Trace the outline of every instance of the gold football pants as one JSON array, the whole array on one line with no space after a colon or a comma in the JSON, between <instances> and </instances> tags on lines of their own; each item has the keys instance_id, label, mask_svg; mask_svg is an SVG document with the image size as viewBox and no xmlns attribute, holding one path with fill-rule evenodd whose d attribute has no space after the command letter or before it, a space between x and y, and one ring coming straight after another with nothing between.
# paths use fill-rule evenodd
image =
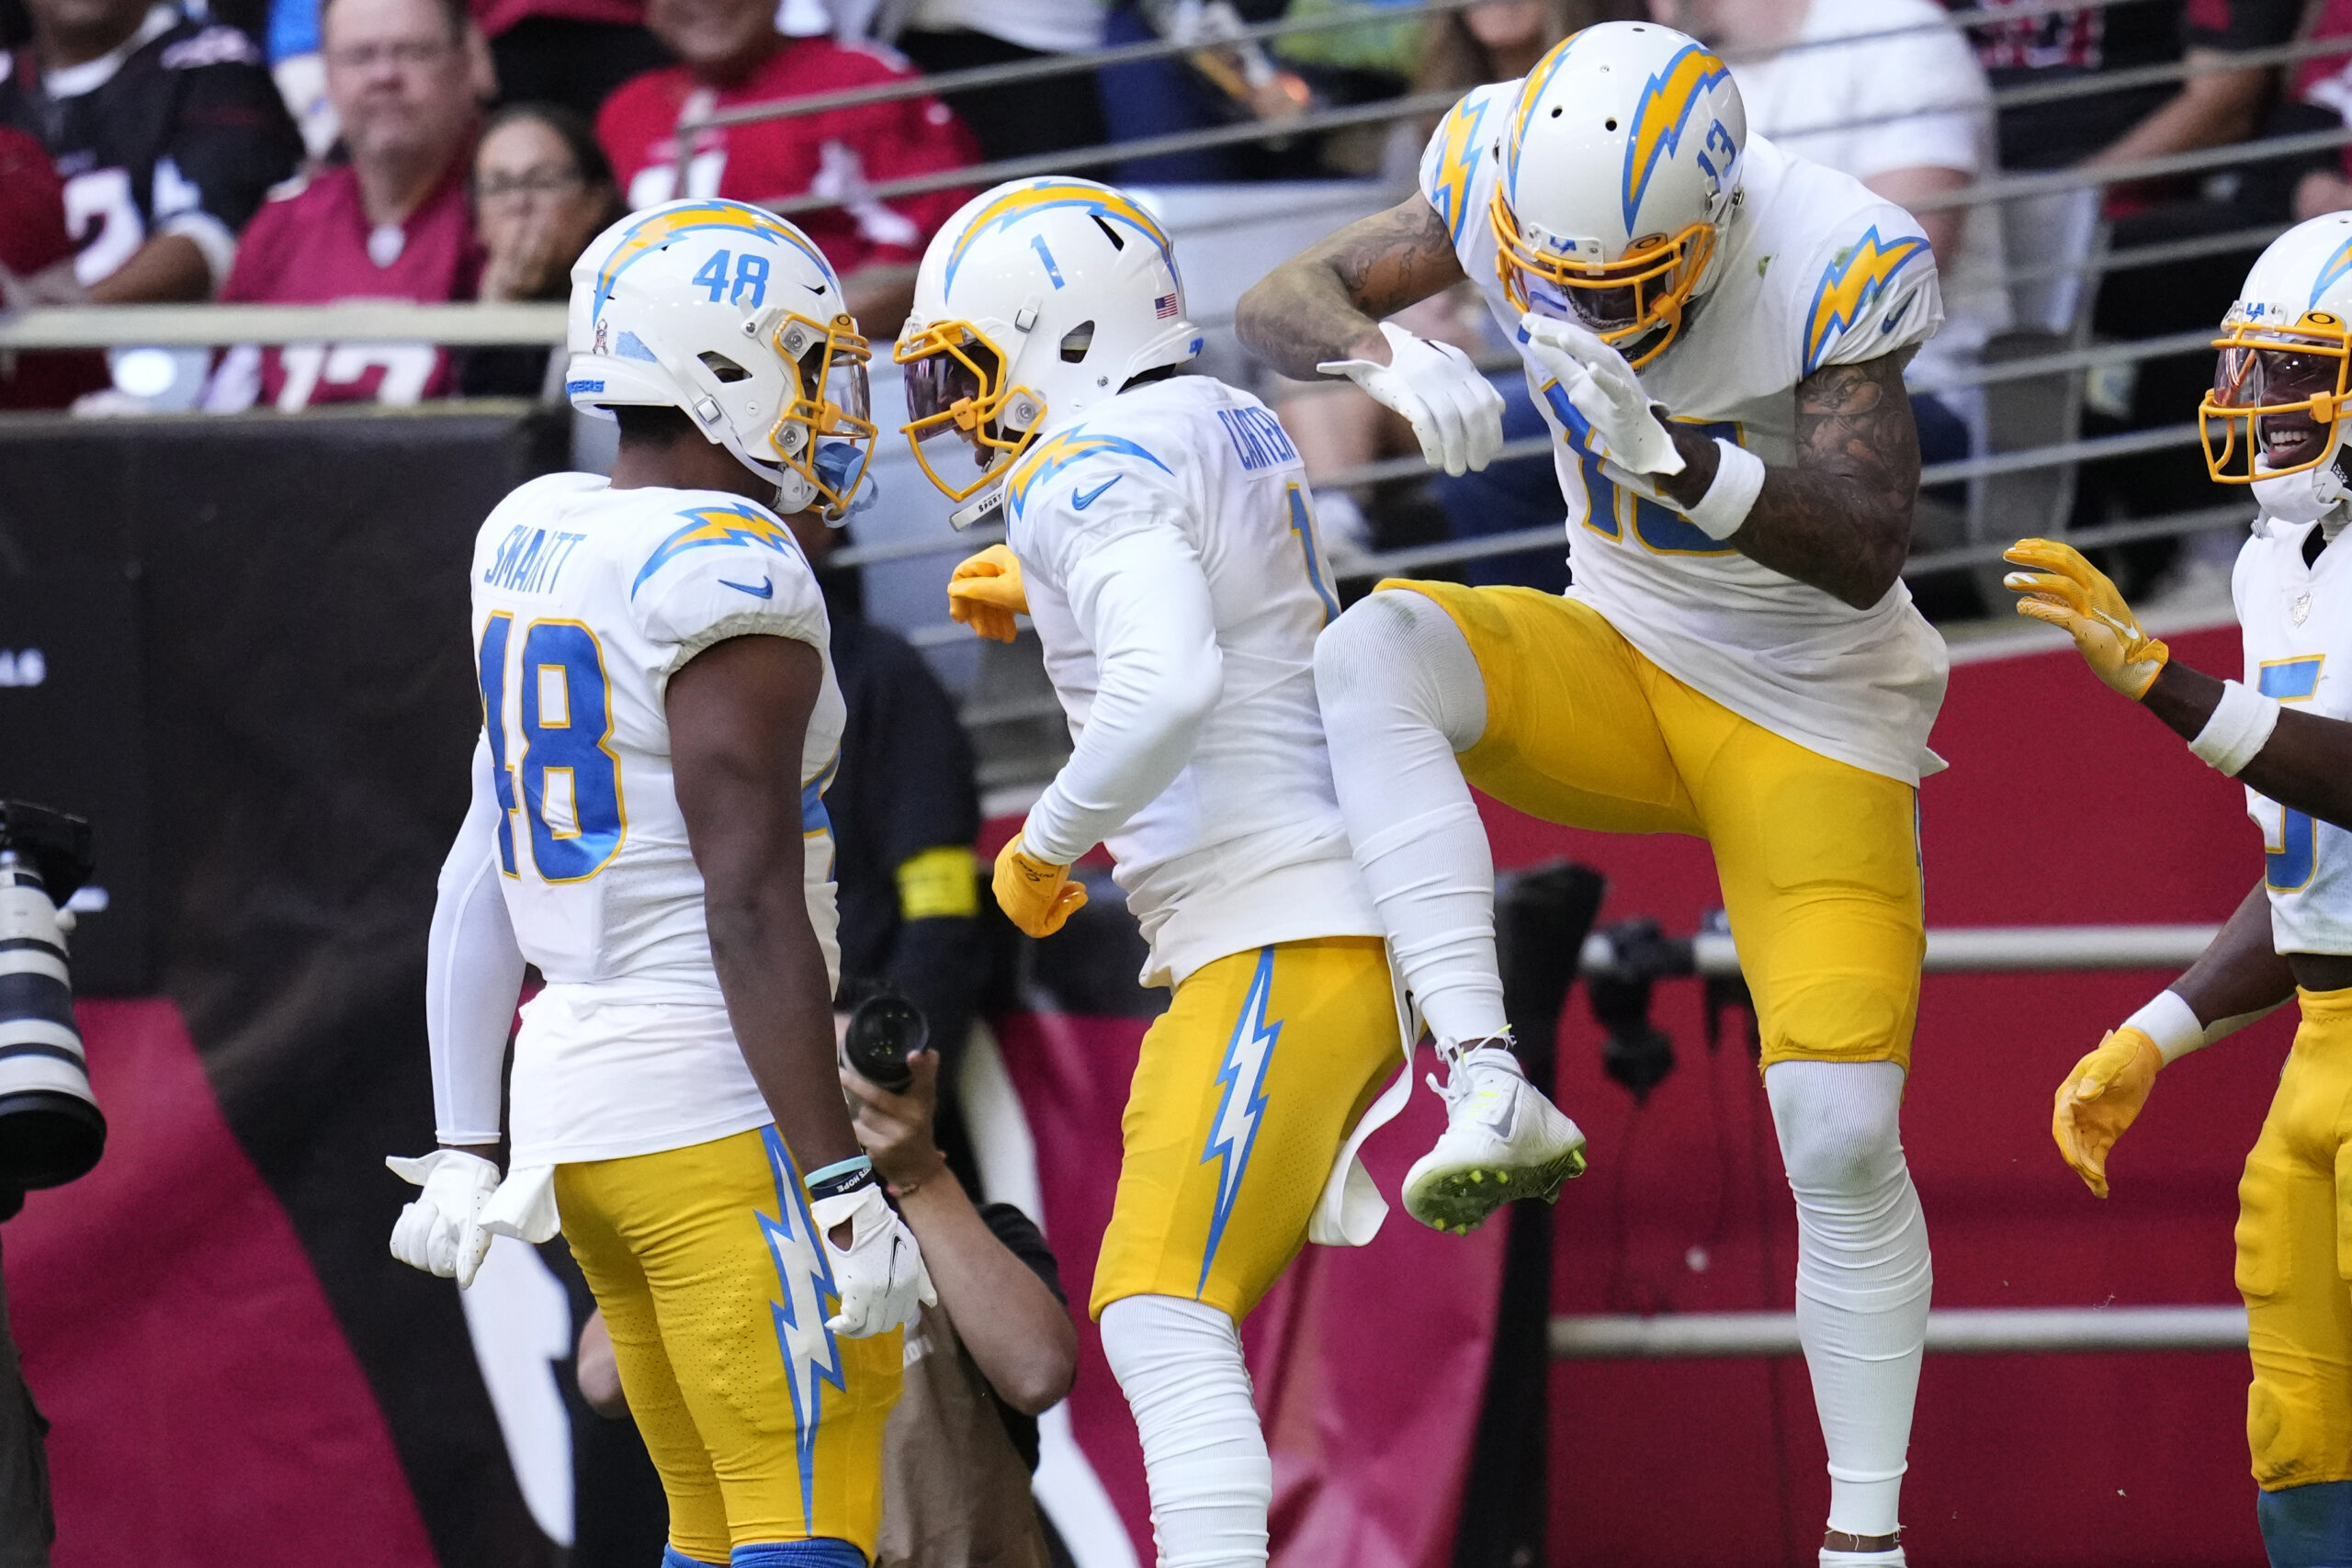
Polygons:
<instances>
[{"instance_id":1,"label":"gold football pants","mask_svg":"<svg viewBox=\"0 0 2352 1568\"><path fill-rule=\"evenodd\" d=\"M822 1262L797 1170L772 1126L657 1154L558 1166L554 1183L564 1235L605 1317L627 1402L669 1497L671 1546L690 1559L725 1564L735 1546L831 1537L849 1541L871 1558L880 1523L883 1431L900 1386L902 1332L841 1339L823 1326L838 1300L821 1293Z\"/></svg>"},{"instance_id":2,"label":"gold football pants","mask_svg":"<svg viewBox=\"0 0 2352 1568\"><path fill-rule=\"evenodd\" d=\"M2254 1477L2265 1491L2352 1479L2352 990L2299 993L2301 1020L2274 1099L2241 1180L2234 1275L2248 1309L2253 1376L2248 1396L2247 1427Z\"/></svg>"},{"instance_id":3,"label":"gold football pants","mask_svg":"<svg viewBox=\"0 0 2352 1568\"><path fill-rule=\"evenodd\" d=\"M1518 809L1553 823L1608 832L1696 834L1711 844L1739 959L1758 1012L1764 1066L1789 1059L1909 1062L1925 939L1915 786L1823 756L1737 714L1664 671L1633 648L1599 612L1581 602L1525 589L1389 580L1379 587L1421 593L1443 608L1466 637L1487 695L1486 729L1459 761L1471 785Z\"/></svg>"},{"instance_id":4,"label":"gold football pants","mask_svg":"<svg viewBox=\"0 0 2352 1568\"><path fill-rule=\"evenodd\" d=\"M1286 942L1218 958L1188 976L1145 1037L1122 1124L1124 1155L1113 1214L1098 1263L1090 1310L1096 1319L1112 1302L1133 1295L1160 1294L1201 1301L1241 1320L1256 1305L1304 1244L1314 1209L1349 1134L1391 1073L1402 1066L1398 1023L1385 945L1377 937L1343 937Z\"/></svg>"}]
</instances>

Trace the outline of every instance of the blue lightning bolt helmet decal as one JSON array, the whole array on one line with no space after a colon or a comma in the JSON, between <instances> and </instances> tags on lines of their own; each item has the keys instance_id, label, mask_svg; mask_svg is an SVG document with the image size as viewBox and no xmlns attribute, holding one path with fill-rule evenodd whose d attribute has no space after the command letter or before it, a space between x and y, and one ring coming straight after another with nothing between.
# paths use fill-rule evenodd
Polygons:
<instances>
[{"instance_id":1,"label":"blue lightning bolt helmet decal","mask_svg":"<svg viewBox=\"0 0 2352 1568\"><path fill-rule=\"evenodd\" d=\"M1267 1070L1283 1025L1268 1017L1275 949L1270 944L1262 950L1217 1077L1224 1089L1200 1163L1221 1159L1217 1190L1195 1297L1204 1291L1213 1261L1233 1209L1267 1103L1263 1090Z\"/></svg>"},{"instance_id":2,"label":"blue lightning bolt helmet decal","mask_svg":"<svg viewBox=\"0 0 2352 1568\"><path fill-rule=\"evenodd\" d=\"M658 253L677 238L689 233L718 231L741 239L750 238L770 246L784 245L798 251L817 267L838 299L842 289L836 273L819 250L793 226L761 209L741 202L715 199L671 204L644 213L625 231L597 272L590 319L600 319L622 273L642 257Z\"/></svg>"},{"instance_id":3,"label":"blue lightning bolt helmet decal","mask_svg":"<svg viewBox=\"0 0 2352 1568\"><path fill-rule=\"evenodd\" d=\"M826 1325L829 1301L837 1302L839 1292L812 1222L800 1175L773 1125L763 1132L776 1195L777 1218L754 1212L775 1267L784 1301L771 1305L795 1417L795 1439L802 1498L804 1529L813 1529L814 1463L824 1385L847 1393L837 1338Z\"/></svg>"},{"instance_id":4,"label":"blue lightning bolt helmet decal","mask_svg":"<svg viewBox=\"0 0 2352 1568\"><path fill-rule=\"evenodd\" d=\"M1139 457L1165 472L1173 472L1155 455L1125 437L1103 434L1090 434L1081 426L1074 426L1035 446L1017 462L1005 483L1010 510L1014 518L1021 516L1031 489L1087 457L1119 455Z\"/></svg>"},{"instance_id":5,"label":"blue lightning bolt helmet decal","mask_svg":"<svg viewBox=\"0 0 2352 1568\"><path fill-rule=\"evenodd\" d=\"M799 558L799 547L787 527L768 513L746 502L732 505L695 508L679 513L687 523L662 540L631 582L630 596L665 565L681 554L695 548L733 545L753 545Z\"/></svg>"}]
</instances>

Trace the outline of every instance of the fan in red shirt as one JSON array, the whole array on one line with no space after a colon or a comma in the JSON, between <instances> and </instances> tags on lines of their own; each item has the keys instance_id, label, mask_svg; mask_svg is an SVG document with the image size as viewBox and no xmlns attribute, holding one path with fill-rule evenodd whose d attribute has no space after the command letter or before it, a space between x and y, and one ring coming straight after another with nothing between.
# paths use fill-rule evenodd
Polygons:
<instances>
[{"instance_id":1,"label":"fan in red shirt","mask_svg":"<svg viewBox=\"0 0 2352 1568\"><path fill-rule=\"evenodd\" d=\"M722 196L756 203L774 203L811 193L849 197L870 184L971 164L978 149L967 129L935 97L907 98L701 131L689 148L684 191L678 190L676 130L683 114L817 95L909 78L915 73L895 56L869 46L847 47L824 38L786 38L775 31L775 0L649 0L647 23L683 64L639 76L615 92L599 115L598 130L633 210L683 196ZM960 186L883 201L856 197L837 208L794 215L842 276L847 300L866 334L878 340L895 334L910 302L914 266L933 232L973 193Z\"/></svg>"},{"instance_id":2,"label":"fan in red shirt","mask_svg":"<svg viewBox=\"0 0 2352 1568\"><path fill-rule=\"evenodd\" d=\"M474 299L482 265L469 207L466 171L478 124L476 96L481 45L460 0L327 0L321 21L328 96L340 118L351 160L264 206L243 235L222 301L319 304L356 298L436 302ZM344 344L232 348L216 368L204 404L213 412L234 412L260 401L288 412L321 402L367 400L404 403L446 394L451 379L448 356L430 343Z\"/></svg>"},{"instance_id":3,"label":"fan in red shirt","mask_svg":"<svg viewBox=\"0 0 2352 1568\"><path fill-rule=\"evenodd\" d=\"M74 248L67 231L63 186L42 143L20 131L0 125L0 309L76 301L83 294L74 272ZM63 408L79 395L108 385L105 356L94 352L0 354L0 409Z\"/></svg>"}]
</instances>

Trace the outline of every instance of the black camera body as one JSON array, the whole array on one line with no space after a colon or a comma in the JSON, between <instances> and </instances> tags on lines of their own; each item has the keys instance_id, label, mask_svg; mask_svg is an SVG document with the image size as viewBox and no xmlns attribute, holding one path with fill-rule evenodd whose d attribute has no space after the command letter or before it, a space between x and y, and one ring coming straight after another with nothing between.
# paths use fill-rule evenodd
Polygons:
<instances>
[{"instance_id":1,"label":"black camera body","mask_svg":"<svg viewBox=\"0 0 2352 1568\"><path fill-rule=\"evenodd\" d=\"M0 1196L12 1205L15 1193L69 1183L90 1171L103 1152L107 1129L88 1077L85 1048L74 1018L65 940L70 922L59 909L94 871L86 820L23 802L0 801Z\"/></svg>"}]
</instances>

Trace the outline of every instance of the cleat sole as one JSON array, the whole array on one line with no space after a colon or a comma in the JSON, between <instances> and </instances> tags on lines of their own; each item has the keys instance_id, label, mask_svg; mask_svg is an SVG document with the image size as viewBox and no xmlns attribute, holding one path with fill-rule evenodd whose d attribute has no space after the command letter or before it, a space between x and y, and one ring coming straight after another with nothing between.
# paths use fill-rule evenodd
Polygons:
<instances>
[{"instance_id":1,"label":"cleat sole","mask_svg":"<svg viewBox=\"0 0 2352 1568\"><path fill-rule=\"evenodd\" d=\"M1564 1182L1583 1174L1588 1165L1581 1146L1541 1166L1512 1169L1473 1168L1435 1175L1408 1188L1402 1197L1408 1212L1414 1219L1442 1232L1466 1235L1505 1203L1532 1197L1555 1204Z\"/></svg>"}]
</instances>

